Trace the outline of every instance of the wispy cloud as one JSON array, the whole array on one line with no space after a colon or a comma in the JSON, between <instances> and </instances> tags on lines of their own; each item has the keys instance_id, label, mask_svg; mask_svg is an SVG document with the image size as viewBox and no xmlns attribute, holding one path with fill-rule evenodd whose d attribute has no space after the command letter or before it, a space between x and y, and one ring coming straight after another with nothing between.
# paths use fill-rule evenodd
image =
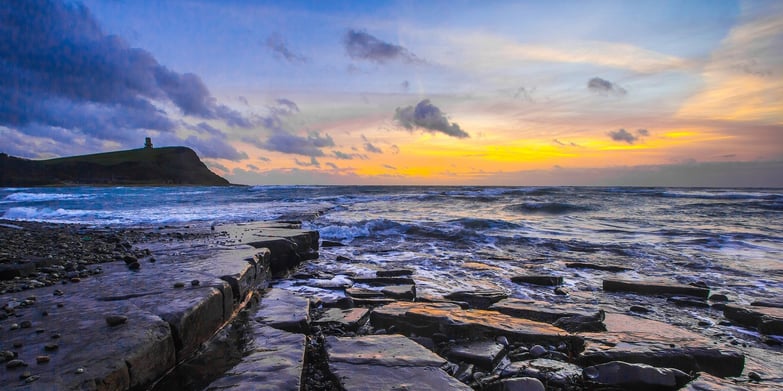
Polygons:
<instances>
[{"instance_id":1,"label":"wispy cloud","mask_svg":"<svg viewBox=\"0 0 783 391\"><path fill-rule=\"evenodd\" d=\"M347 55L353 59L372 61L378 63L384 63L388 61L399 60L410 63L422 61L404 47L383 41L365 31L355 30L350 30L343 36L343 41Z\"/></svg>"},{"instance_id":2,"label":"wispy cloud","mask_svg":"<svg viewBox=\"0 0 783 391\"><path fill-rule=\"evenodd\" d=\"M461 128L457 123L451 122L439 108L431 103L429 99L421 100L416 106L410 106L397 108L393 119L401 126L409 130L418 129L432 133L442 133L452 137L461 138L470 138L469 134Z\"/></svg>"},{"instance_id":3,"label":"wispy cloud","mask_svg":"<svg viewBox=\"0 0 783 391\"><path fill-rule=\"evenodd\" d=\"M266 39L265 44L268 49L278 58L282 59L290 63L305 63L309 61L305 56L294 52L290 49L288 44L279 33L273 33Z\"/></svg>"},{"instance_id":4,"label":"wispy cloud","mask_svg":"<svg viewBox=\"0 0 783 391\"><path fill-rule=\"evenodd\" d=\"M626 95L627 91L622 87L617 84L599 77L593 77L588 81L587 86L588 90L597 93L604 95L612 95L621 96Z\"/></svg>"}]
</instances>

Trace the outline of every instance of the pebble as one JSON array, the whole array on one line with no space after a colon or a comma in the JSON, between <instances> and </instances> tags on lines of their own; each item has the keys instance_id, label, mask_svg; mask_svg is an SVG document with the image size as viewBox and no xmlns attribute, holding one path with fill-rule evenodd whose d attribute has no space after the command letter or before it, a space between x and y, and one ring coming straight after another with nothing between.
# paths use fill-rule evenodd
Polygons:
<instances>
[{"instance_id":1,"label":"pebble","mask_svg":"<svg viewBox=\"0 0 783 391\"><path fill-rule=\"evenodd\" d=\"M642 306L640 306L635 305L630 307L630 311L632 312L645 314L650 312L651 311L647 308Z\"/></svg>"},{"instance_id":2,"label":"pebble","mask_svg":"<svg viewBox=\"0 0 783 391\"><path fill-rule=\"evenodd\" d=\"M44 350L49 351L54 351L58 349L59 349L59 345L55 343L49 343L51 344L47 344L44 346Z\"/></svg>"},{"instance_id":3,"label":"pebble","mask_svg":"<svg viewBox=\"0 0 783 391\"><path fill-rule=\"evenodd\" d=\"M4 362L12 360L17 356L14 352L5 350L7 351L0 351L0 361L1 359L3 363Z\"/></svg>"},{"instance_id":4,"label":"pebble","mask_svg":"<svg viewBox=\"0 0 783 391\"><path fill-rule=\"evenodd\" d=\"M70 282L77 283L81 281L82 280L78 277L74 277L70 279Z\"/></svg>"},{"instance_id":5,"label":"pebble","mask_svg":"<svg viewBox=\"0 0 783 391\"><path fill-rule=\"evenodd\" d=\"M504 336L500 336L496 338L496 342L502 345L507 348L509 347L509 343L508 339Z\"/></svg>"},{"instance_id":6,"label":"pebble","mask_svg":"<svg viewBox=\"0 0 783 391\"><path fill-rule=\"evenodd\" d=\"M40 355L36 357L36 361L38 364L47 363L50 361L50 357L46 355Z\"/></svg>"},{"instance_id":7,"label":"pebble","mask_svg":"<svg viewBox=\"0 0 783 391\"><path fill-rule=\"evenodd\" d=\"M200 285L200 281L198 280L192 280L191 283L192 286L198 286Z\"/></svg>"},{"instance_id":8,"label":"pebble","mask_svg":"<svg viewBox=\"0 0 783 391\"><path fill-rule=\"evenodd\" d=\"M32 376L32 373L28 371L26 371L19 375L19 379L22 380L24 380Z\"/></svg>"},{"instance_id":9,"label":"pebble","mask_svg":"<svg viewBox=\"0 0 783 391\"><path fill-rule=\"evenodd\" d=\"M76 374L83 374L85 372L84 368L80 368L82 367L78 368L75 371Z\"/></svg>"},{"instance_id":10,"label":"pebble","mask_svg":"<svg viewBox=\"0 0 783 391\"><path fill-rule=\"evenodd\" d=\"M54 296L60 296L64 295L64 292L62 290L58 289L56 289L53 293Z\"/></svg>"},{"instance_id":11,"label":"pebble","mask_svg":"<svg viewBox=\"0 0 783 391\"><path fill-rule=\"evenodd\" d=\"M727 296L723 294L714 294L709 297L710 302L711 301L724 302L728 302L729 300Z\"/></svg>"},{"instance_id":12,"label":"pebble","mask_svg":"<svg viewBox=\"0 0 783 391\"><path fill-rule=\"evenodd\" d=\"M22 328L28 328L32 327L32 322L28 320L27 320L20 322L19 326Z\"/></svg>"},{"instance_id":13,"label":"pebble","mask_svg":"<svg viewBox=\"0 0 783 391\"><path fill-rule=\"evenodd\" d=\"M530 349L530 353L532 357L537 358L538 358L547 354L547 349L540 345L535 345L531 348Z\"/></svg>"},{"instance_id":14,"label":"pebble","mask_svg":"<svg viewBox=\"0 0 783 391\"><path fill-rule=\"evenodd\" d=\"M554 289L554 293L558 295L561 295L566 296L570 295L570 291L566 288L560 287L558 287Z\"/></svg>"},{"instance_id":15,"label":"pebble","mask_svg":"<svg viewBox=\"0 0 783 391\"><path fill-rule=\"evenodd\" d=\"M13 345L14 348L21 348L23 345L23 343L18 341L16 342L14 342Z\"/></svg>"},{"instance_id":16,"label":"pebble","mask_svg":"<svg viewBox=\"0 0 783 391\"><path fill-rule=\"evenodd\" d=\"M40 334L45 332L45 329L36 329L36 333Z\"/></svg>"},{"instance_id":17,"label":"pebble","mask_svg":"<svg viewBox=\"0 0 783 391\"><path fill-rule=\"evenodd\" d=\"M33 375L24 379L26 383L31 383L39 379L41 377L38 375Z\"/></svg>"},{"instance_id":18,"label":"pebble","mask_svg":"<svg viewBox=\"0 0 783 391\"><path fill-rule=\"evenodd\" d=\"M182 288L186 285L182 282L178 282L174 283L174 288Z\"/></svg>"},{"instance_id":19,"label":"pebble","mask_svg":"<svg viewBox=\"0 0 783 391\"><path fill-rule=\"evenodd\" d=\"M19 324L15 323L13 323L12 325L11 323L10 330L15 330L19 328Z\"/></svg>"},{"instance_id":20,"label":"pebble","mask_svg":"<svg viewBox=\"0 0 783 391\"><path fill-rule=\"evenodd\" d=\"M61 336L61 334L57 333L55 333L51 335L51 338L54 339L59 339Z\"/></svg>"},{"instance_id":21,"label":"pebble","mask_svg":"<svg viewBox=\"0 0 783 391\"><path fill-rule=\"evenodd\" d=\"M126 255L123 257L123 261L127 264L129 265L133 263L138 263L138 259L135 257L130 255Z\"/></svg>"},{"instance_id":22,"label":"pebble","mask_svg":"<svg viewBox=\"0 0 783 391\"><path fill-rule=\"evenodd\" d=\"M9 369L13 368L22 367L26 367L27 365L23 360L17 359L13 359L15 360L8 361L6 364L6 368L10 368Z\"/></svg>"},{"instance_id":23,"label":"pebble","mask_svg":"<svg viewBox=\"0 0 783 391\"><path fill-rule=\"evenodd\" d=\"M60 308L64 307L64 303L57 303L57 307Z\"/></svg>"},{"instance_id":24,"label":"pebble","mask_svg":"<svg viewBox=\"0 0 783 391\"><path fill-rule=\"evenodd\" d=\"M128 264L128 268L131 270L139 270L141 266L140 263L136 262Z\"/></svg>"},{"instance_id":25,"label":"pebble","mask_svg":"<svg viewBox=\"0 0 783 391\"><path fill-rule=\"evenodd\" d=\"M757 373L752 371L748 373L748 377L750 380L758 382L762 380L761 376Z\"/></svg>"},{"instance_id":26,"label":"pebble","mask_svg":"<svg viewBox=\"0 0 783 391\"><path fill-rule=\"evenodd\" d=\"M126 316L118 315L108 315L110 316L106 316L105 320L108 325L112 327L120 325L126 323L128 319Z\"/></svg>"}]
</instances>

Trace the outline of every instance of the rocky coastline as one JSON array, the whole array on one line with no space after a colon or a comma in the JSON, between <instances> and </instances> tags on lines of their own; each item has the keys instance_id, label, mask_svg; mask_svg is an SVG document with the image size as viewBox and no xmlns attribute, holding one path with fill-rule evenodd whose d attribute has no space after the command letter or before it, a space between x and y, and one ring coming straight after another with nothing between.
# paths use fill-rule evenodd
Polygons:
<instances>
[{"instance_id":1,"label":"rocky coastline","mask_svg":"<svg viewBox=\"0 0 783 391\"><path fill-rule=\"evenodd\" d=\"M388 389L563 390L685 389L690 390L748 389L774 390L782 387L783 302L765 301L744 305L703 285L626 277L621 266L573 263L566 268L609 273L587 302L563 287L563 276L532 273L513 277L512 282L553 292L551 301L520 300L505 291L493 289L457 290L441 297L418 291L415 269L377 267L373 274L356 275L340 267L357 261L329 252L342 244L318 240L318 232L304 231L295 222L115 229L0 220L0 381L12 389L280 389L335 390ZM708 312L720 325L701 320L705 333L679 323L683 317L671 316L668 322L652 318L651 313L674 314L685 309ZM726 329L737 331L744 339L727 334Z\"/></svg>"}]
</instances>

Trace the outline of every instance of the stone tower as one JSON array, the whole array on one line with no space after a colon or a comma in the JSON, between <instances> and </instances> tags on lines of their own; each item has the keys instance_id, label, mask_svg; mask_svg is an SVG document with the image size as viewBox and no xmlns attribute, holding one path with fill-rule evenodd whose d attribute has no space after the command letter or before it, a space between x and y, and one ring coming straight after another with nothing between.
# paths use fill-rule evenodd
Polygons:
<instances>
[{"instance_id":1,"label":"stone tower","mask_svg":"<svg viewBox=\"0 0 783 391\"><path fill-rule=\"evenodd\" d=\"M151 149L153 148L153 144L152 144L150 136L145 138L145 143L144 148L147 149Z\"/></svg>"}]
</instances>

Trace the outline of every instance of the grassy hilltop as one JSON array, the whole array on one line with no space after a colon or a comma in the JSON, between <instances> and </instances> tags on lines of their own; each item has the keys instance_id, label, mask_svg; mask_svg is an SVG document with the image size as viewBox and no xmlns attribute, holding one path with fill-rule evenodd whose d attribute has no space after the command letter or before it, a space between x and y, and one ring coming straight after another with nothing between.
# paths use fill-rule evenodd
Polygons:
<instances>
[{"instance_id":1,"label":"grassy hilltop","mask_svg":"<svg viewBox=\"0 0 783 391\"><path fill-rule=\"evenodd\" d=\"M210 171L193 150L186 147L166 147L162 148L147 148L59 158L46 160L31 160L0 154L0 186L46 186L71 185L230 185L227 180Z\"/></svg>"}]
</instances>

